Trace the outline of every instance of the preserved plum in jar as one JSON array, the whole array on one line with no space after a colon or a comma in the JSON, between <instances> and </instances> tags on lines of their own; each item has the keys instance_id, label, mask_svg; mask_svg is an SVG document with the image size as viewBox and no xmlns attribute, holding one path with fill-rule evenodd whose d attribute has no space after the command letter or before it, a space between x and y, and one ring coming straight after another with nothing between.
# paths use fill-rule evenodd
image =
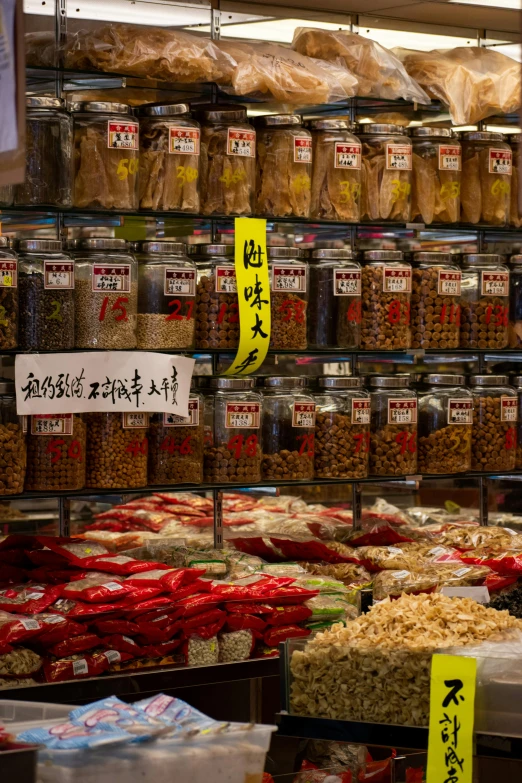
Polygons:
<instances>
[{"instance_id":1,"label":"preserved plum in jar","mask_svg":"<svg viewBox=\"0 0 522 783\"><path fill-rule=\"evenodd\" d=\"M270 377L265 379L262 432L263 452L262 475L264 480L312 480L314 475L314 443L316 416L316 405L313 397L307 391L308 379L304 377Z\"/></svg>"},{"instance_id":2,"label":"preserved plum in jar","mask_svg":"<svg viewBox=\"0 0 522 783\"><path fill-rule=\"evenodd\" d=\"M474 404L472 439L472 452L471 469L477 471L486 472L514 470L516 462L518 406L517 391L508 385L508 377L501 375L472 375L469 382L472 389Z\"/></svg>"},{"instance_id":3,"label":"preserved plum in jar","mask_svg":"<svg viewBox=\"0 0 522 783\"><path fill-rule=\"evenodd\" d=\"M469 254L463 256L462 267L460 348L505 348L508 344L509 303L510 275L508 267L503 264L501 256L493 254Z\"/></svg>"},{"instance_id":4,"label":"preserved plum in jar","mask_svg":"<svg viewBox=\"0 0 522 783\"><path fill-rule=\"evenodd\" d=\"M410 310L412 283L412 266L404 261L402 251L371 250L365 251L362 272L362 301L361 348L368 350L403 350L411 347Z\"/></svg>"},{"instance_id":5,"label":"preserved plum in jar","mask_svg":"<svg viewBox=\"0 0 522 783\"><path fill-rule=\"evenodd\" d=\"M309 268L310 286L312 295L308 303L308 347L313 348L358 348L360 344L361 318L362 305L361 298L361 266L353 260L351 248L333 249L312 249Z\"/></svg>"},{"instance_id":6,"label":"preserved plum in jar","mask_svg":"<svg viewBox=\"0 0 522 783\"><path fill-rule=\"evenodd\" d=\"M411 303L412 340L411 347L427 349L447 349L459 347L460 318L461 308L460 304L462 275L460 269L449 253L429 252L418 252L413 254L412 290Z\"/></svg>"}]
</instances>

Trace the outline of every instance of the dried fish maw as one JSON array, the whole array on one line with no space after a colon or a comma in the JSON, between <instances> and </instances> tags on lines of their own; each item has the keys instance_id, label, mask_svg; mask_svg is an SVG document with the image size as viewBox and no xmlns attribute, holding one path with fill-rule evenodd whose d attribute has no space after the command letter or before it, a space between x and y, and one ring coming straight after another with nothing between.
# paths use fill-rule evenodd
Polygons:
<instances>
[{"instance_id":1,"label":"dried fish maw","mask_svg":"<svg viewBox=\"0 0 522 783\"><path fill-rule=\"evenodd\" d=\"M518 160L515 158L512 173L511 189L510 210L510 221L511 225L518 228L522 225L522 211L520 195Z\"/></svg>"},{"instance_id":2,"label":"dried fish maw","mask_svg":"<svg viewBox=\"0 0 522 783\"><path fill-rule=\"evenodd\" d=\"M165 152L148 151L140 156L140 191L145 190L140 197L140 208L158 209L159 205L163 206L162 200L165 178Z\"/></svg>"},{"instance_id":3,"label":"dried fish maw","mask_svg":"<svg viewBox=\"0 0 522 783\"><path fill-rule=\"evenodd\" d=\"M185 179L182 189L181 209L185 212L198 213L200 209L199 176L199 156L189 156L187 166L191 166L192 172L197 172L197 176Z\"/></svg>"},{"instance_id":4,"label":"dried fish maw","mask_svg":"<svg viewBox=\"0 0 522 783\"><path fill-rule=\"evenodd\" d=\"M81 208L92 206L99 206L109 209L114 206L114 199L111 191L103 157L100 151L101 148L106 149L106 140L95 130L91 128L77 130L75 136L75 150L76 172L74 187L74 206Z\"/></svg>"},{"instance_id":5,"label":"dried fish maw","mask_svg":"<svg viewBox=\"0 0 522 783\"><path fill-rule=\"evenodd\" d=\"M441 222L455 223L459 221L460 215L460 202L461 180L460 172L439 170L438 174L440 187L438 188L435 212Z\"/></svg>"},{"instance_id":6,"label":"dried fish maw","mask_svg":"<svg viewBox=\"0 0 522 783\"><path fill-rule=\"evenodd\" d=\"M480 221L482 209L482 197L480 177L480 164L478 152L470 158L463 160L462 169L461 199L462 221L474 224Z\"/></svg>"},{"instance_id":7,"label":"dried fish maw","mask_svg":"<svg viewBox=\"0 0 522 783\"><path fill-rule=\"evenodd\" d=\"M337 168L331 166L327 173L327 195L332 206L333 218L353 222L357 222L360 218L361 170L356 170Z\"/></svg>"},{"instance_id":8,"label":"dried fish maw","mask_svg":"<svg viewBox=\"0 0 522 783\"><path fill-rule=\"evenodd\" d=\"M426 159L419 155L413 153L413 191L415 200L416 208L420 214L425 225L429 225L433 222L435 209L435 204L438 180L436 175L435 160Z\"/></svg>"},{"instance_id":9,"label":"dried fish maw","mask_svg":"<svg viewBox=\"0 0 522 783\"><path fill-rule=\"evenodd\" d=\"M328 152L332 153L331 145L324 144L320 134L313 134L313 169L312 180L311 203L311 217L318 219L325 218L321 206L321 195L326 185L326 181L328 165Z\"/></svg>"},{"instance_id":10,"label":"dried fish maw","mask_svg":"<svg viewBox=\"0 0 522 783\"><path fill-rule=\"evenodd\" d=\"M311 164L294 163L294 142L295 136L293 132L282 129L276 132L261 133L258 140L257 149L257 184L258 190L256 210L258 214L264 214L272 216L283 216L292 215L302 217L308 216L310 205L310 178L308 172L311 168Z\"/></svg>"},{"instance_id":11,"label":"dried fish maw","mask_svg":"<svg viewBox=\"0 0 522 783\"><path fill-rule=\"evenodd\" d=\"M240 215L251 214L251 202L252 184L255 180L255 162L253 158L242 158L238 156L230 156L232 161L233 182L232 186L232 190L234 197L234 213ZM225 194L225 205L227 203Z\"/></svg>"},{"instance_id":12,"label":"dried fish maw","mask_svg":"<svg viewBox=\"0 0 522 783\"><path fill-rule=\"evenodd\" d=\"M181 156L166 153L166 160L165 183L164 187L163 202L164 210L179 210L181 206L183 186L184 179L186 179L186 167L184 166L182 171L179 170L178 162Z\"/></svg>"},{"instance_id":13,"label":"dried fish maw","mask_svg":"<svg viewBox=\"0 0 522 783\"><path fill-rule=\"evenodd\" d=\"M370 162L363 158L361 172L361 203L360 207L361 221L368 217L369 219L368 190L368 179L370 166Z\"/></svg>"},{"instance_id":14,"label":"dried fish maw","mask_svg":"<svg viewBox=\"0 0 522 783\"><path fill-rule=\"evenodd\" d=\"M398 172L394 170L385 169L383 164L383 172L379 190L379 217L382 219L390 219L393 207L398 199L398 185L399 179Z\"/></svg>"},{"instance_id":15,"label":"dried fish maw","mask_svg":"<svg viewBox=\"0 0 522 783\"><path fill-rule=\"evenodd\" d=\"M482 221L492 225L506 225L509 219L511 176L507 175L489 173L489 149L480 150L479 156L480 160L480 176L482 199Z\"/></svg>"},{"instance_id":16,"label":"dried fish maw","mask_svg":"<svg viewBox=\"0 0 522 783\"><path fill-rule=\"evenodd\" d=\"M377 156L368 160L369 168L367 182L368 186L367 201L368 199L369 215L371 220L379 220L381 216L380 213L380 184L381 174L383 173L385 164L384 156Z\"/></svg>"},{"instance_id":17,"label":"dried fish maw","mask_svg":"<svg viewBox=\"0 0 522 783\"><path fill-rule=\"evenodd\" d=\"M411 179L409 171L400 171L394 173L398 175L394 182L396 189L395 193L396 197L392 209L390 216L391 220L406 222L410 221L411 207Z\"/></svg>"}]
</instances>

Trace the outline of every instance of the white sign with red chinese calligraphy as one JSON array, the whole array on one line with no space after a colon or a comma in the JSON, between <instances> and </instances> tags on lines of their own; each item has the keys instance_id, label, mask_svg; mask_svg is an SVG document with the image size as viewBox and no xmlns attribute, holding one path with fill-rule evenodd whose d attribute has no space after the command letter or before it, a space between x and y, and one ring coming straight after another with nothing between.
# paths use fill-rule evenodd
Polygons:
<instances>
[{"instance_id":1,"label":"white sign with red chinese calligraphy","mask_svg":"<svg viewBox=\"0 0 522 783\"><path fill-rule=\"evenodd\" d=\"M289 267L284 267L274 266L272 272L272 291L286 291L284 290L306 292L306 267L301 265L294 265Z\"/></svg>"},{"instance_id":2,"label":"white sign with red chinese calligraphy","mask_svg":"<svg viewBox=\"0 0 522 783\"><path fill-rule=\"evenodd\" d=\"M74 264L71 262L66 262L44 261L44 289L74 289Z\"/></svg>"},{"instance_id":3,"label":"white sign with red chinese calligraphy","mask_svg":"<svg viewBox=\"0 0 522 783\"><path fill-rule=\"evenodd\" d=\"M412 170L412 146L410 145L386 144L386 170Z\"/></svg>"},{"instance_id":4,"label":"white sign with red chinese calligraphy","mask_svg":"<svg viewBox=\"0 0 522 783\"><path fill-rule=\"evenodd\" d=\"M501 396L501 421L508 422L517 422L518 418L518 400L516 396L515 397Z\"/></svg>"},{"instance_id":5,"label":"white sign with red chinese calligraphy","mask_svg":"<svg viewBox=\"0 0 522 783\"><path fill-rule=\"evenodd\" d=\"M439 170L456 171L461 171L461 146L453 146L439 145L438 150L439 153L438 158L438 166Z\"/></svg>"},{"instance_id":6,"label":"white sign with red chinese calligraphy","mask_svg":"<svg viewBox=\"0 0 522 783\"><path fill-rule=\"evenodd\" d=\"M164 291L165 295L195 296L196 272L192 270L169 268L165 268Z\"/></svg>"}]
</instances>

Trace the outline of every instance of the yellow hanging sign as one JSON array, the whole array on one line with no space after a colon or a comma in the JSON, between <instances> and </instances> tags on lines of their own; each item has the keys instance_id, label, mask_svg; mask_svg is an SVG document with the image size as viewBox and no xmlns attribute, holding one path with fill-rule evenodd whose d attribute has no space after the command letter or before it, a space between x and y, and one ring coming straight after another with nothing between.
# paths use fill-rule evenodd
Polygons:
<instances>
[{"instance_id":1,"label":"yellow hanging sign","mask_svg":"<svg viewBox=\"0 0 522 783\"><path fill-rule=\"evenodd\" d=\"M432 657L431 675L429 737L428 750L427 783L473 783L473 750L474 708L476 684L476 659L458 656L437 654Z\"/></svg>"},{"instance_id":2,"label":"yellow hanging sign","mask_svg":"<svg viewBox=\"0 0 522 783\"><path fill-rule=\"evenodd\" d=\"M266 243L266 219L235 218L235 268L239 307L240 341L235 359L225 373L227 375L247 375L258 369L265 359L270 342L271 324L270 295L270 283Z\"/></svg>"}]
</instances>

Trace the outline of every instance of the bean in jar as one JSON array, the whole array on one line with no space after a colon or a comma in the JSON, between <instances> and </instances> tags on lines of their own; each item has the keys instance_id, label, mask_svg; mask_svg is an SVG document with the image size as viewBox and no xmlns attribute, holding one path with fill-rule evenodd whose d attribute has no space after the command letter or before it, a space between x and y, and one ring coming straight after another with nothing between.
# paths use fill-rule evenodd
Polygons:
<instances>
[{"instance_id":1,"label":"bean in jar","mask_svg":"<svg viewBox=\"0 0 522 783\"><path fill-rule=\"evenodd\" d=\"M413 255L411 314L412 348L435 349L459 348L460 317L461 272L457 264L452 263L451 253L419 252Z\"/></svg>"},{"instance_id":2,"label":"bean in jar","mask_svg":"<svg viewBox=\"0 0 522 783\"><path fill-rule=\"evenodd\" d=\"M8 241L6 237L0 236L0 349L12 349L17 347L18 339L19 300L18 291L18 263L16 254L8 248Z\"/></svg>"},{"instance_id":3,"label":"bean in jar","mask_svg":"<svg viewBox=\"0 0 522 783\"><path fill-rule=\"evenodd\" d=\"M486 472L514 470L516 462L518 406L517 391L509 386L507 376L483 375L471 375L470 380L474 403L472 438L472 452L471 469L477 471Z\"/></svg>"},{"instance_id":4,"label":"bean in jar","mask_svg":"<svg viewBox=\"0 0 522 783\"><path fill-rule=\"evenodd\" d=\"M519 229L522 225L522 201L520 193L520 179L522 175L522 151L521 146L522 138L522 134L519 133L508 137L512 152L512 175L510 199L510 225Z\"/></svg>"},{"instance_id":5,"label":"bean in jar","mask_svg":"<svg viewBox=\"0 0 522 783\"><path fill-rule=\"evenodd\" d=\"M395 476L415 474L417 469L417 397L415 392L409 388L410 376L405 373L392 376L374 376L370 378L371 421L370 444L370 475Z\"/></svg>"},{"instance_id":6,"label":"bean in jar","mask_svg":"<svg viewBox=\"0 0 522 783\"><path fill-rule=\"evenodd\" d=\"M316 412L316 406L313 397L307 393L308 379L303 377L271 377L265 379L262 434L263 452L262 474L264 480L311 480L314 476L314 443Z\"/></svg>"},{"instance_id":7,"label":"bean in jar","mask_svg":"<svg viewBox=\"0 0 522 783\"><path fill-rule=\"evenodd\" d=\"M308 269L308 264L303 261L303 253L299 248L276 247L269 247L268 252L270 277L271 281L271 325L270 348L304 350L307 346Z\"/></svg>"},{"instance_id":8,"label":"bean in jar","mask_svg":"<svg viewBox=\"0 0 522 783\"><path fill-rule=\"evenodd\" d=\"M133 488L147 485L148 432L149 420L147 413L91 413L85 414L87 429L87 450L86 487L102 489L125 488Z\"/></svg>"},{"instance_id":9,"label":"bean in jar","mask_svg":"<svg viewBox=\"0 0 522 783\"><path fill-rule=\"evenodd\" d=\"M412 161L412 142L405 134L405 129L397 125L372 123L358 126L357 133L362 143L362 178L361 219L373 221L392 221L409 222L411 213Z\"/></svg>"},{"instance_id":10,"label":"bean in jar","mask_svg":"<svg viewBox=\"0 0 522 783\"><path fill-rule=\"evenodd\" d=\"M361 181L362 177L361 146L360 140L350 132L348 121L329 118L310 121L309 126L312 132L313 144L313 162L311 208L311 217L315 219L338 220L357 222L361 219Z\"/></svg>"},{"instance_id":11,"label":"bean in jar","mask_svg":"<svg viewBox=\"0 0 522 783\"><path fill-rule=\"evenodd\" d=\"M516 459L515 468L518 470L522 469L522 375L513 376L512 383L516 390L518 399L517 437Z\"/></svg>"},{"instance_id":12,"label":"bean in jar","mask_svg":"<svg viewBox=\"0 0 522 783\"><path fill-rule=\"evenodd\" d=\"M315 457L314 461L316 478L364 478L368 475L370 438L370 396L362 387L361 379L357 377L348 377L332 376L319 379L319 392L314 395L316 406L315 447Z\"/></svg>"},{"instance_id":13,"label":"bean in jar","mask_svg":"<svg viewBox=\"0 0 522 783\"><path fill-rule=\"evenodd\" d=\"M201 483L203 479L203 452L204 434L203 401L200 395L191 394L188 402L189 416L185 417L164 413L151 414L149 433L149 483L159 485L188 483L193 484Z\"/></svg>"},{"instance_id":14,"label":"bean in jar","mask_svg":"<svg viewBox=\"0 0 522 783\"><path fill-rule=\"evenodd\" d=\"M422 126L411 129L413 158L412 219L428 225L435 223L457 223L460 218L460 200L462 160L461 145L450 128L433 128Z\"/></svg>"},{"instance_id":15,"label":"bean in jar","mask_svg":"<svg viewBox=\"0 0 522 783\"><path fill-rule=\"evenodd\" d=\"M331 347L358 348L360 343L361 313L361 266L353 260L350 247L341 249L318 249L312 251L309 270L310 286L313 295L308 304L308 347L313 348L327 348Z\"/></svg>"},{"instance_id":16,"label":"bean in jar","mask_svg":"<svg viewBox=\"0 0 522 783\"><path fill-rule=\"evenodd\" d=\"M482 223L504 227L509 222L512 172L512 152L510 147L504 140L503 134L499 133L473 131L462 134L462 160L461 222L474 224Z\"/></svg>"},{"instance_id":17,"label":"bean in jar","mask_svg":"<svg viewBox=\"0 0 522 783\"><path fill-rule=\"evenodd\" d=\"M362 271L362 299L361 348L368 350L403 350L409 348L411 344L410 311L412 272L411 266L403 261L402 251L371 250L364 253L364 263Z\"/></svg>"},{"instance_id":18,"label":"bean in jar","mask_svg":"<svg viewBox=\"0 0 522 783\"><path fill-rule=\"evenodd\" d=\"M211 389L215 391L206 401L205 420L211 411L213 433L212 442L205 440L204 455L204 481L211 483L249 483L261 481L261 431L262 397L253 391L255 381L251 378L212 378Z\"/></svg>"},{"instance_id":19,"label":"bean in jar","mask_svg":"<svg viewBox=\"0 0 522 783\"><path fill-rule=\"evenodd\" d=\"M239 310L233 246L219 244L198 245L195 256L197 270L196 315L196 348L237 348L239 344Z\"/></svg>"},{"instance_id":20,"label":"bean in jar","mask_svg":"<svg viewBox=\"0 0 522 783\"><path fill-rule=\"evenodd\" d=\"M428 374L425 379L423 387L418 396L419 421L418 426L418 469L421 473L438 474L448 474L465 472L471 469L471 443L473 416L473 398L471 392L464 388L465 377L460 375Z\"/></svg>"},{"instance_id":21,"label":"bean in jar","mask_svg":"<svg viewBox=\"0 0 522 783\"><path fill-rule=\"evenodd\" d=\"M0 496L22 493L24 489L24 484L27 462L26 435L23 424L23 419L17 415L16 408L15 383L5 379L0 379Z\"/></svg>"},{"instance_id":22,"label":"bean in jar","mask_svg":"<svg viewBox=\"0 0 522 783\"><path fill-rule=\"evenodd\" d=\"M508 343L510 348L522 348L522 255L513 255L510 260L510 265L509 310Z\"/></svg>"},{"instance_id":23,"label":"bean in jar","mask_svg":"<svg viewBox=\"0 0 522 783\"><path fill-rule=\"evenodd\" d=\"M85 486L86 453L86 428L81 414L44 414L31 416L27 446L27 468L25 489L29 491L48 491L79 490Z\"/></svg>"},{"instance_id":24,"label":"bean in jar","mask_svg":"<svg viewBox=\"0 0 522 783\"><path fill-rule=\"evenodd\" d=\"M463 257L462 266L460 348L505 348L508 344L509 288L510 276L508 267L503 264L501 256L492 254L470 254Z\"/></svg>"}]
</instances>

